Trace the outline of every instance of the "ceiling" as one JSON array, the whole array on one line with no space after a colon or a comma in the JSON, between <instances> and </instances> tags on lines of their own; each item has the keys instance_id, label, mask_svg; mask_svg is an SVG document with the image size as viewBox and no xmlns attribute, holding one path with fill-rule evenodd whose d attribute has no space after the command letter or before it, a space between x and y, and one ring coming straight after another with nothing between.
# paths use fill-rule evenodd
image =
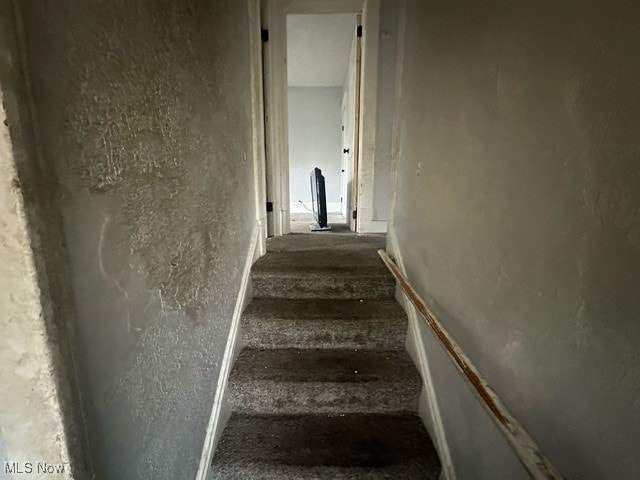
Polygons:
<instances>
[{"instance_id":1,"label":"ceiling","mask_svg":"<svg viewBox=\"0 0 640 480\"><path fill-rule=\"evenodd\" d=\"M323 87L340 86L344 84L353 39L355 35L356 21L355 14L296 14L287 16L287 46L288 82L289 86Z\"/></svg>"}]
</instances>

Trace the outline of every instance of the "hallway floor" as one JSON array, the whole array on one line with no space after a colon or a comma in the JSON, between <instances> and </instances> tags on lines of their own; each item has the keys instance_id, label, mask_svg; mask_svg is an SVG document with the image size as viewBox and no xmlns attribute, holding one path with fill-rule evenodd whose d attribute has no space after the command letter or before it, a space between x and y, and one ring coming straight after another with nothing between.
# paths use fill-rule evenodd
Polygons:
<instances>
[{"instance_id":1,"label":"hallway floor","mask_svg":"<svg viewBox=\"0 0 640 480\"><path fill-rule=\"evenodd\" d=\"M328 233L323 231L317 232L310 232L309 225L316 222L312 213L291 213L290 219L291 233L299 233L303 234L307 233L322 234ZM328 213L328 223L332 228L331 233L352 233L347 226L345 218L341 213Z\"/></svg>"},{"instance_id":2,"label":"hallway floor","mask_svg":"<svg viewBox=\"0 0 640 480\"><path fill-rule=\"evenodd\" d=\"M440 464L426 430L417 414L421 380L405 349L406 315L395 300L395 281L377 255L377 249L384 247L385 235L322 232L317 234L294 234L268 240L268 253L255 264L252 273L253 300L244 312L241 327L243 347L230 376L229 388L234 410L214 457L212 473L215 479L437 479L440 472Z\"/></svg>"}]
</instances>

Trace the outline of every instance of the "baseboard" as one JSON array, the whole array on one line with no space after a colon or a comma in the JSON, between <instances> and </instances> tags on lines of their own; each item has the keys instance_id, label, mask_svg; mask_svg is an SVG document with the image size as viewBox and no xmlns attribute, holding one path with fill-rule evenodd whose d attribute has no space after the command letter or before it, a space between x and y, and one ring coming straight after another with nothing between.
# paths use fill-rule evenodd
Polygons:
<instances>
[{"instance_id":1,"label":"baseboard","mask_svg":"<svg viewBox=\"0 0 640 480\"><path fill-rule=\"evenodd\" d=\"M447 441L439 406L433 384L427 353L420 330L420 324L421 320L415 308L399 289L396 297L407 314L409 321L407 340L407 348L423 380L424 394L426 398L428 412L419 412L425 424L430 420L434 443L439 455L442 465L441 480L456 480L455 470L452 463L449 445ZM406 273L395 231L391 227L387 234L387 252L391 255L402 272ZM429 418L424 418L425 413Z\"/></svg>"},{"instance_id":2,"label":"baseboard","mask_svg":"<svg viewBox=\"0 0 640 480\"><path fill-rule=\"evenodd\" d=\"M380 221L376 220L368 221L364 220L358 223L358 233L368 233L372 234L379 233L386 233L388 228L387 221Z\"/></svg>"},{"instance_id":3,"label":"baseboard","mask_svg":"<svg viewBox=\"0 0 640 480\"><path fill-rule=\"evenodd\" d=\"M262 255L262 238L263 226L259 224L254 227L242 275L239 292L237 297L229 333L214 396L213 404L209 421L207 427L204 444L196 480L204 480L208 478L210 466L215 448L229 417L230 409L227 392L228 379L230 371L235 359L236 348L238 343L240 321L243 310L251 298L250 277L251 269L254 261Z\"/></svg>"},{"instance_id":4,"label":"baseboard","mask_svg":"<svg viewBox=\"0 0 640 480\"><path fill-rule=\"evenodd\" d=\"M313 211L311 202L302 202L304 203L296 202L290 202L290 213L310 213ZM327 211L330 213L341 213L342 208L342 204L338 202L334 202L330 203L327 203Z\"/></svg>"}]
</instances>

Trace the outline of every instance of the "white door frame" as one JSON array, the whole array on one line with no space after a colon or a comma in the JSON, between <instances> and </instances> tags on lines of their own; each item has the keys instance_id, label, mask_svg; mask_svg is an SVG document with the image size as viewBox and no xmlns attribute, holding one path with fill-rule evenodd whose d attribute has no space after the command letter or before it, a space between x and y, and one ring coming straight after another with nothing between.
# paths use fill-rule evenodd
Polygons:
<instances>
[{"instance_id":1,"label":"white door frame","mask_svg":"<svg viewBox=\"0 0 640 480\"><path fill-rule=\"evenodd\" d=\"M348 118L349 108L348 110L349 94L349 90L343 90L341 105L341 120L342 124L341 133L341 166L340 189L341 202L340 211L346 220L349 214L349 204L348 197L349 193L348 184L349 172L346 172L350 164L349 157L354 152L345 153L344 150L347 146L352 144L348 140L347 132L349 131Z\"/></svg>"},{"instance_id":2,"label":"white door frame","mask_svg":"<svg viewBox=\"0 0 640 480\"><path fill-rule=\"evenodd\" d=\"M373 188L375 149L378 48L380 0L267 0L263 3L262 16L262 27L268 30L269 39L264 48L264 78L266 157L266 188L267 200L273 204L273 211L267 215L268 235L279 236L290 233L289 172L288 128L287 75L286 51L287 47L286 16L290 14L357 13L362 13L363 37L363 47L360 113L358 178L356 207L358 212L357 233L385 232L387 222L373 221Z\"/></svg>"},{"instance_id":3,"label":"white door frame","mask_svg":"<svg viewBox=\"0 0 640 480\"><path fill-rule=\"evenodd\" d=\"M254 169L254 185L256 216L256 221L259 232L258 247L258 254L262 257L266 252L267 224L266 199L266 177L265 170L266 166L265 137L265 113L264 109L262 44L260 31L261 27L261 0L248 0L249 39L250 57L251 104L252 120L252 157Z\"/></svg>"}]
</instances>

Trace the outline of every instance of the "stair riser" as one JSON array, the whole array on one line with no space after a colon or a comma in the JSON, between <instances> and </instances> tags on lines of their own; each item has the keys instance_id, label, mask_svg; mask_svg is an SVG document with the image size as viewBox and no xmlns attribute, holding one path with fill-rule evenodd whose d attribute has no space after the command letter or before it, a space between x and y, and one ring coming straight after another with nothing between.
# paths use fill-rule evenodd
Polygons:
<instances>
[{"instance_id":1,"label":"stair riser","mask_svg":"<svg viewBox=\"0 0 640 480\"><path fill-rule=\"evenodd\" d=\"M395 293L395 283L392 277L384 276L362 277L351 277L344 275L339 276L313 277L302 275L279 276L261 275L253 275L252 280L253 297L258 298L323 299L384 299L393 298Z\"/></svg>"},{"instance_id":2,"label":"stair riser","mask_svg":"<svg viewBox=\"0 0 640 480\"><path fill-rule=\"evenodd\" d=\"M235 411L240 413L263 414L313 414L392 413L396 414L402 412L412 413L417 411L420 384L404 383L389 383L383 384L376 382L347 384L343 383L290 383L267 381L258 381L230 384L231 398Z\"/></svg>"},{"instance_id":3,"label":"stair riser","mask_svg":"<svg viewBox=\"0 0 640 480\"><path fill-rule=\"evenodd\" d=\"M284 320L262 321L248 319L243 322L243 344L250 348L284 349L291 348L318 348L380 350L400 350L404 348L406 327L406 323L397 321L393 322L369 321L360 320L356 321L288 321Z\"/></svg>"}]
</instances>

